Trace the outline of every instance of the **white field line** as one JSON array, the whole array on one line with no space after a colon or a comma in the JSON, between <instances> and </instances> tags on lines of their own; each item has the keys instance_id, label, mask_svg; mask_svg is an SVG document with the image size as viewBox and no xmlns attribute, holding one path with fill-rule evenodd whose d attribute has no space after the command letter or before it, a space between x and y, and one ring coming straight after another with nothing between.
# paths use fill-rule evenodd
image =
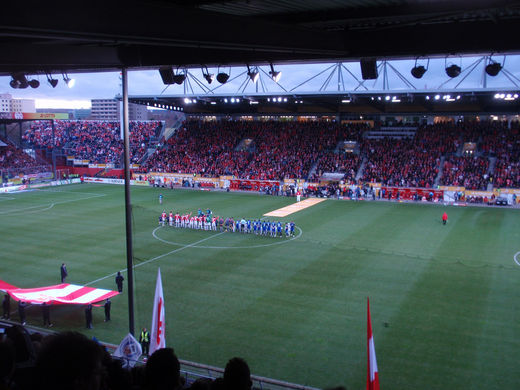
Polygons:
<instances>
[{"instance_id":1,"label":"white field line","mask_svg":"<svg viewBox=\"0 0 520 390\"><path fill-rule=\"evenodd\" d=\"M171 251L147 260L133 266L133 269L155 261L167 256L181 251L190 247L194 247L198 244L225 233L224 231L219 233L215 234L195 242L186 245ZM111 277L113 277L118 273L116 272L105 276L90 282L84 285L87 286L93 284ZM126 268L119 271L120 272L126 272Z\"/></svg>"},{"instance_id":2,"label":"white field line","mask_svg":"<svg viewBox=\"0 0 520 390\"><path fill-rule=\"evenodd\" d=\"M520 251L516 253L513 258L514 262L519 266L520 266L520 262L518 258L519 254L520 256Z\"/></svg>"},{"instance_id":3,"label":"white field line","mask_svg":"<svg viewBox=\"0 0 520 390\"><path fill-rule=\"evenodd\" d=\"M62 201L54 202L50 204L44 209L38 209L39 208L45 206L44 204L35 206L25 207L27 208L12 209L5 211L0 211L0 215L10 214L20 212L27 212L27 210L37 209L37 210L34 211L44 211L49 209L55 206L55 205L73 202L91 199L94 198L106 196L106 194L98 194L88 197L81 198Z\"/></svg>"},{"instance_id":4,"label":"white field line","mask_svg":"<svg viewBox=\"0 0 520 390\"><path fill-rule=\"evenodd\" d=\"M285 236L279 237L276 237L284 239L281 241L274 241L268 244L263 244L244 246L211 246L203 245L201 246L197 245L196 248L207 249L250 249L255 248L268 247L285 244L291 241L299 238L302 236L303 232L301 228L297 226L294 227L299 230L299 234L293 237L287 239ZM183 246L184 244L172 242L172 241L165 240L161 238L156 235L156 231L162 227L160 226L153 230L152 235L156 239L162 242L170 245ZM226 231L222 232L226 234ZM237 234L242 234L241 232Z\"/></svg>"}]
</instances>

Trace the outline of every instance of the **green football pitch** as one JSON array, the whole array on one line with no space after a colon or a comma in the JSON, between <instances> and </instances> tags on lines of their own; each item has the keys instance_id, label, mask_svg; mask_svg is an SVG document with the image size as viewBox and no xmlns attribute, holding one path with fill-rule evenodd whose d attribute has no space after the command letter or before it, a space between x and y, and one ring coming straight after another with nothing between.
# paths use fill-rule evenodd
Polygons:
<instances>
[{"instance_id":1,"label":"green football pitch","mask_svg":"<svg viewBox=\"0 0 520 390\"><path fill-rule=\"evenodd\" d=\"M215 214L227 217L260 218L263 214L293 203L294 199L253 194L159 189L136 187L132 191L136 331L145 326L149 328L158 266L161 270L165 298L167 345L173 347L180 358L223 368L229 358L239 355L248 361L253 374L318 387L343 385L350 389L363 389L366 382L366 303L369 296L381 389L474 389L517 388L520 383L520 371L515 360L520 356L520 261L513 258L520 250L520 210L377 202L325 201L280 220L296 222L295 239L258 237L254 235L198 231L158 226L158 216L163 209L184 212L210 208ZM124 190L122 186L81 184L0 196L0 280L25 288L59 284L59 267L65 261L69 274L67 282L115 290L114 273L126 268ZM123 294L113 298L111 322L104 323L103 307L94 308L94 329L85 329L83 307L53 306L50 316L57 330L76 330L117 345L128 332L127 295ZM27 309L28 324L41 326L41 312L34 307ZM440 215L446 209L450 221L443 227ZM160 192L165 196L163 206L157 201Z\"/></svg>"}]
</instances>

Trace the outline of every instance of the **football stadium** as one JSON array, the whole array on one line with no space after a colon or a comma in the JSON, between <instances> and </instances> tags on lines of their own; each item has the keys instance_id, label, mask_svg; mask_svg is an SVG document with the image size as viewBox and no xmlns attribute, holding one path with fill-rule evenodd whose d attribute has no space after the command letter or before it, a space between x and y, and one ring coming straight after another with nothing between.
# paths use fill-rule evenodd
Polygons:
<instances>
[{"instance_id":1,"label":"football stadium","mask_svg":"<svg viewBox=\"0 0 520 390\"><path fill-rule=\"evenodd\" d=\"M132 2L113 22L118 34L104 23L117 9L98 4L78 18L77 28L61 22L51 29L45 20L14 20L0 30L0 46L6 51L15 43L28 51L23 55L13 48L13 60L0 60L0 76L8 76L11 89L39 88L38 75L46 76L52 89L58 84L57 74L80 73L121 69L121 85L116 118L90 116L83 119L59 112L27 113L13 103L0 112L0 289L3 303L0 324L0 389L189 389L193 390L442 389L517 388L520 381L515 358L520 351L520 302L518 292L520 269L520 78L515 65L518 42L506 34L520 19L518 4L482 2L469 11L459 2L377 2L361 5L349 0L333 2L284 2L160 1L151 6ZM270 92L266 84L281 79L274 63L302 65L330 62L315 74L297 79L297 87ZM172 93L128 95L128 70L151 70ZM217 14L222 30L219 42L198 35L213 32L207 25L190 37L181 29L196 21L212 22ZM440 87L419 89L412 84L439 66L448 78ZM396 43L398 33L425 34L429 31L447 40L444 48L429 37L404 47ZM237 92L229 93L207 87L213 82L212 66L223 88L243 69ZM445 83L468 78L479 72L478 86L443 88ZM128 21L138 22L140 14L157 18L158 26L126 28ZM185 18L170 30L160 26L172 9ZM399 72L396 60L409 60L413 79ZM298 86L322 77L321 87L301 92ZM390 88L388 71L406 84L406 89ZM99 13L98 33L89 32L91 12ZM129 119L129 108L141 107L148 117ZM274 26L280 28L280 42L262 34ZM461 22L477 40L467 43L468 34L457 34ZM165 52L171 45L183 59ZM354 87L347 87L346 76L356 79ZM495 30L481 33L499 18ZM48 13L41 4L37 10L42 17ZM340 37L349 50L338 47ZM453 52L462 59L448 61Z\"/></svg>"}]
</instances>

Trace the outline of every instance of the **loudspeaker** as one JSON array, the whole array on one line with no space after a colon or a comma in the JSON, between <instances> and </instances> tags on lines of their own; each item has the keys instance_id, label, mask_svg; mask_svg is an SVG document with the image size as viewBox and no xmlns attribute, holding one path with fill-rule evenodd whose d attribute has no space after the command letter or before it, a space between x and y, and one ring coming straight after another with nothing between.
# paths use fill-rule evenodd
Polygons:
<instances>
[{"instance_id":1,"label":"loudspeaker","mask_svg":"<svg viewBox=\"0 0 520 390\"><path fill-rule=\"evenodd\" d=\"M362 77L365 80L373 79L377 79L378 76L377 63L375 59L361 59L360 62Z\"/></svg>"},{"instance_id":2,"label":"loudspeaker","mask_svg":"<svg viewBox=\"0 0 520 390\"><path fill-rule=\"evenodd\" d=\"M163 83L167 85L176 83L174 81L174 76L173 69L170 67L166 67L168 68L160 68L159 70Z\"/></svg>"}]
</instances>

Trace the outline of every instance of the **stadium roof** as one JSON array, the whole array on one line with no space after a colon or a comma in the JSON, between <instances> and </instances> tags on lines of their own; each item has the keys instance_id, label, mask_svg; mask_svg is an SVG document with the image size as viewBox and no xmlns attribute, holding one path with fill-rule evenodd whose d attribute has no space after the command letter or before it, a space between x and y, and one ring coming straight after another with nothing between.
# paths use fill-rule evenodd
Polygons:
<instances>
[{"instance_id":1,"label":"stadium roof","mask_svg":"<svg viewBox=\"0 0 520 390\"><path fill-rule=\"evenodd\" d=\"M3 4L0 19L0 74L47 72L51 73L119 69L124 66L133 69L155 68L163 66L199 67L202 63L209 66L278 63L293 63L307 61L356 60L362 58L397 58L423 56L444 56L450 54L520 52L520 41L517 37L520 14L520 0L442 0L436 1L412 0L158 0L151 2L133 0L118 2L93 0L86 3L59 0L50 2L30 2L21 4L11 1Z\"/></svg>"},{"instance_id":2,"label":"stadium roof","mask_svg":"<svg viewBox=\"0 0 520 390\"><path fill-rule=\"evenodd\" d=\"M481 90L482 91L460 90L436 92L420 91L403 93L386 91L354 92L348 93L333 93L265 94L193 95L129 96L129 102L165 109L182 111L186 114L197 115L270 115L275 116L292 115L318 115L323 116L340 114L344 116L413 114L422 115L433 113L437 115L477 114L517 114L520 110L520 101L518 92Z\"/></svg>"}]
</instances>

